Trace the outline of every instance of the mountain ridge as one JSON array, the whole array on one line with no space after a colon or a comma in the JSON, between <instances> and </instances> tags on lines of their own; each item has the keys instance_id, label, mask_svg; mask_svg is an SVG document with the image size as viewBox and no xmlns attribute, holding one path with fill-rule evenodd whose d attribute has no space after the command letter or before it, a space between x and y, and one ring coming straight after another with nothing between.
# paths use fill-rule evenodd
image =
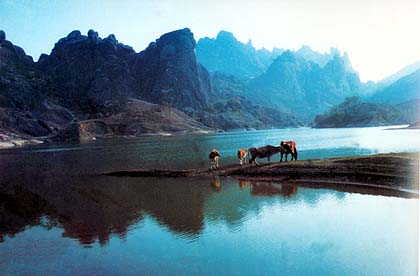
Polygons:
<instances>
[{"instance_id":1,"label":"mountain ridge","mask_svg":"<svg viewBox=\"0 0 420 276\"><path fill-rule=\"evenodd\" d=\"M113 33L102 39L96 31L90 29L86 36L75 30L57 41L49 55L42 54L37 63L20 47L7 40L5 32L0 31L0 140L17 135L24 137L43 137L47 139L88 139L118 136L134 136L151 133L184 133L238 129L251 129L281 127L292 127L308 125L315 116L338 104L347 97L355 95L364 95L368 89L373 90L373 85L361 83L357 73L351 66L348 55L333 48L326 54L317 53L307 46L295 51L276 48L271 51L264 49L256 50L250 41L246 44L238 41L233 34L225 31L220 33L216 39L200 40L196 42L193 34L187 27L164 34L142 51L137 52L129 46L119 42ZM216 68L239 66L239 71L209 70L200 63L200 50L211 51L207 48L200 48L204 41L215 44L217 39L225 41L230 52L223 51L223 47L210 54ZM386 88L403 101L410 100L396 92L405 87L412 88L412 82L405 82L403 77ZM224 63L226 53L230 55L230 64ZM415 74L414 83L420 78Z\"/></svg>"}]
</instances>

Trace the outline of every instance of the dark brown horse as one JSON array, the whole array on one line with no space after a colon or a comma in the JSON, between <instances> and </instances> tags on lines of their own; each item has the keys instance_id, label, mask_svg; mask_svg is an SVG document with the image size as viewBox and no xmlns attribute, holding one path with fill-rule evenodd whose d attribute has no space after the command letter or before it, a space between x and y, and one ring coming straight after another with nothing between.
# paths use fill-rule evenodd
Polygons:
<instances>
[{"instance_id":1,"label":"dark brown horse","mask_svg":"<svg viewBox=\"0 0 420 276\"><path fill-rule=\"evenodd\" d=\"M271 145L267 145L267 146L256 148L252 148L248 149L249 161L250 164L255 163L257 166L258 164L255 158L267 158L269 163L272 155L279 153L280 153L281 149L281 147L276 147Z\"/></svg>"}]
</instances>

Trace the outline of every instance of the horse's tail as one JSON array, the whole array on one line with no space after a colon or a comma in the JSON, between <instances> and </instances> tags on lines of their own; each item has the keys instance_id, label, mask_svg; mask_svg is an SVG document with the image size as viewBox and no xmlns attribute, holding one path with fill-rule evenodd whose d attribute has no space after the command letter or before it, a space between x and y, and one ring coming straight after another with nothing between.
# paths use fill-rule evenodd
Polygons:
<instances>
[{"instance_id":1,"label":"horse's tail","mask_svg":"<svg viewBox=\"0 0 420 276\"><path fill-rule=\"evenodd\" d=\"M247 159L248 163L251 164L250 153L250 147L248 150Z\"/></svg>"},{"instance_id":2,"label":"horse's tail","mask_svg":"<svg viewBox=\"0 0 420 276\"><path fill-rule=\"evenodd\" d=\"M296 147L295 146L294 153L294 157L296 161L298 157L298 152Z\"/></svg>"}]
</instances>

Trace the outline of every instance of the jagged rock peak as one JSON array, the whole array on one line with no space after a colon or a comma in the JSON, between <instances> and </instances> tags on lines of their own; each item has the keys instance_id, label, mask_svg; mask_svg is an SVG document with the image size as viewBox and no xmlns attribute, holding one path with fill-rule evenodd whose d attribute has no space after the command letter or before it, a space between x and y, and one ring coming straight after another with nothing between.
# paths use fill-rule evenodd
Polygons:
<instances>
[{"instance_id":1,"label":"jagged rock peak","mask_svg":"<svg viewBox=\"0 0 420 276\"><path fill-rule=\"evenodd\" d=\"M6 40L6 35L4 31L2 30L0 30L0 43L1 43Z\"/></svg>"},{"instance_id":2,"label":"jagged rock peak","mask_svg":"<svg viewBox=\"0 0 420 276\"><path fill-rule=\"evenodd\" d=\"M89 40L93 41L94 43L98 43L99 39L99 37L98 32L97 32L92 29L91 28L88 32L88 36Z\"/></svg>"},{"instance_id":3,"label":"jagged rock peak","mask_svg":"<svg viewBox=\"0 0 420 276\"><path fill-rule=\"evenodd\" d=\"M223 40L232 40L236 41L237 40L233 34L232 32L228 32L228 31L223 30L219 32L216 39Z\"/></svg>"},{"instance_id":4,"label":"jagged rock peak","mask_svg":"<svg viewBox=\"0 0 420 276\"><path fill-rule=\"evenodd\" d=\"M335 56L339 56L340 58L341 54L341 53L339 49L334 47L330 47L330 54Z\"/></svg>"},{"instance_id":5,"label":"jagged rock peak","mask_svg":"<svg viewBox=\"0 0 420 276\"><path fill-rule=\"evenodd\" d=\"M196 44L193 34L190 30L189 28L186 28L182 29L170 32L163 35L158 39L156 41L157 46L159 47L163 47L167 45L171 45L177 48L175 49L177 50L190 49L194 49Z\"/></svg>"},{"instance_id":6,"label":"jagged rock peak","mask_svg":"<svg viewBox=\"0 0 420 276\"><path fill-rule=\"evenodd\" d=\"M113 43L111 44L118 45L118 41L115 36L114 34L110 34L106 39L110 41L111 42Z\"/></svg>"},{"instance_id":7,"label":"jagged rock peak","mask_svg":"<svg viewBox=\"0 0 420 276\"><path fill-rule=\"evenodd\" d=\"M290 50L285 50L287 51L284 51L281 55L276 58L275 62L284 61L295 61L296 59L296 57L294 53Z\"/></svg>"},{"instance_id":8,"label":"jagged rock peak","mask_svg":"<svg viewBox=\"0 0 420 276\"><path fill-rule=\"evenodd\" d=\"M67 35L67 37L65 38L72 39L78 38L82 36L80 31L79 30L75 30L71 32Z\"/></svg>"}]
</instances>

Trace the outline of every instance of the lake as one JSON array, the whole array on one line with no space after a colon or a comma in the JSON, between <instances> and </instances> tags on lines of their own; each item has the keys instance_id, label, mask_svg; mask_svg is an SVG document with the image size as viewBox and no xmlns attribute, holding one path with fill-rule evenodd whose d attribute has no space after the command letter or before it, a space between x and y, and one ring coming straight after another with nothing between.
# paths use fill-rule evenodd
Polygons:
<instances>
[{"instance_id":1,"label":"lake","mask_svg":"<svg viewBox=\"0 0 420 276\"><path fill-rule=\"evenodd\" d=\"M276 183L260 182L222 178L167 179L115 177L99 175L104 172L141 168L197 168L209 166L208 153L214 147L221 152L221 165L236 162L236 149L269 144L278 145L281 140L296 140L300 159L323 158L393 152L420 152L420 130L387 130L383 128L318 129L305 128L174 136L148 136L130 139L99 140L75 144L45 144L0 151L0 275L268 275L417 275L418 263L418 238L419 200L384 196L365 193L354 193L323 189L313 189Z\"/></svg>"}]
</instances>

